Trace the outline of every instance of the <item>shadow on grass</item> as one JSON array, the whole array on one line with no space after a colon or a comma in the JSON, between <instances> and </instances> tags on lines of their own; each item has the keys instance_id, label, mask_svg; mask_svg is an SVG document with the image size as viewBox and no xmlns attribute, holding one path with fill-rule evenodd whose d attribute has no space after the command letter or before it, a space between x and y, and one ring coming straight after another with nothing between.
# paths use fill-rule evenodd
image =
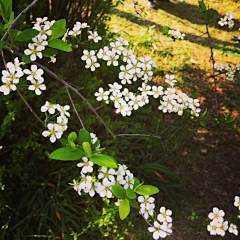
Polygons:
<instances>
[{"instance_id":1,"label":"shadow on grass","mask_svg":"<svg viewBox=\"0 0 240 240\"><path fill-rule=\"evenodd\" d=\"M174 3L172 2L156 1L158 8L179 18L184 19L194 24L203 25L205 24L205 21L199 11L199 7L185 2L176 2ZM212 22L216 23L214 27L218 29L223 30L223 27L222 27L218 24L217 23L220 19L221 18L225 16L219 14L219 15L213 17L211 21ZM239 26L240 22L236 19L234 19L235 26ZM211 26L213 25L212 23Z\"/></svg>"},{"instance_id":2,"label":"shadow on grass","mask_svg":"<svg viewBox=\"0 0 240 240\"><path fill-rule=\"evenodd\" d=\"M154 22L141 18L130 13L125 12L117 9L112 10L112 14L114 14L122 18L125 18L130 21L141 26L146 26L146 27L154 25L156 26L156 29L162 32L163 30L163 25L157 24ZM206 35L202 36L198 36L191 34L186 33L185 40L198 44L205 47L209 47L208 37ZM214 49L217 49L225 52L229 51L231 52L233 51L232 46L230 48L229 45L230 43L226 41L222 41L215 38L212 38L213 42L212 43ZM240 54L240 47L234 44L235 47L234 52ZM231 35L230 37L229 35L229 41L230 39Z\"/></svg>"}]
</instances>

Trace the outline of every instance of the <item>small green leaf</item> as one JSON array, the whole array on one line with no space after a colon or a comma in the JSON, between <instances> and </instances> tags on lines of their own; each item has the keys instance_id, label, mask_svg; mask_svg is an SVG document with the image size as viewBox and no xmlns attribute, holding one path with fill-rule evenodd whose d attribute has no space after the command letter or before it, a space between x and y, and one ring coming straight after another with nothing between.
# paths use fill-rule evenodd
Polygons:
<instances>
[{"instance_id":1,"label":"small green leaf","mask_svg":"<svg viewBox=\"0 0 240 240\"><path fill-rule=\"evenodd\" d=\"M211 14L210 15L214 16L212 15L218 15L218 12L214 9L210 8L212 9L210 9L207 11Z\"/></svg>"},{"instance_id":2,"label":"small green leaf","mask_svg":"<svg viewBox=\"0 0 240 240\"><path fill-rule=\"evenodd\" d=\"M30 57L30 55L25 55L25 53L22 57L22 61L27 64L31 62Z\"/></svg>"},{"instance_id":3,"label":"small green leaf","mask_svg":"<svg viewBox=\"0 0 240 240\"><path fill-rule=\"evenodd\" d=\"M85 129L81 129L79 132L79 144L82 144L84 142L89 142L87 143L91 144L91 137L89 132Z\"/></svg>"},{"instance_id":4,"label":"small green leaf","mask_svg":"<svg viewBox=\"0 0 240 240\"><path fill-rule=\"evenodd\" d=\"M134 178L134 184L133 188L134 190L140 185L140 181L135 177Z\"/></svg>"},{"instance_id":5,"label":"small green leaf","mask_svg":"<svg viewBox=\"0 0 240 240\"><path fill-rule=\"evenodd\" d=\"M123 220L128 216L130 212L130 208L129 201L126 199L125 199L120 203L119 210L120 219Z\"/></svg>"},{"instance_id":6,"label":"small green leaf","mask_svg":"<svg viewBox=\"0 0 240 240\"><path fill-rule=\"evenodd\" d=\"M54 39L62 37L65 33L66 32L66 28L61 27L63 26L59 26L57 27L52 30L51 39Z\"/></svg>"},{"instance_id":7,"label":"small green leaf","mask_svg":"<svg viewBox=\"0 0 240 240\"><path fill-rule=\"evenodd\" d=\"M58 39L55 39L51 40L48 44L48 46L53 48L61 50L67 52L71 52L72 50L72 49L67 43L62 40Z\"/></svg>"},{"instance_id":8,"label":"small green leaf","mask_svg":"<svg viewBox=\"0 0 240 240\"><path fill-rule=\"evenodd\" d=\"M11 29L11 31L10 29L11 35L14 41L15 41L15 39L23 32L15 29Z\"/></svg>"},{"instance_id":9,"label":"small green leaf","mask_svg":"<svg viewBox=\"0 0 240 240\"><path fill-rule=\"evenodd\" d=\"M49 57L54 56L59 52L55 49L49 48L45 48L42 52L42 53L44 57Z\"/></svg>"},{"instance_id":10,"label":"small green leaf","mask_svg":"<svg viewBox=\"0 0 240 240\"><path fill-rule=\"evenodd\" d=\"M130 199L136 199L136 195L137 196L135 192L134 194L134 191L130 188L129 187L126 191L127 197Z\"/></svg>"},{"instance_id":11,"label":"small green leaf","mask_svg":"<svg viewBox=\"0 0 240 240\"><path fill-rule=\"evenodd\" d=\"M207 107L206 109L202 115L201 117L204 118L207 113Z\"/></svg>"},{"instance_id":12,"label":"small green leaf","mask_svg":"<svg viewBox=\"0 0 240 240\"><path fill-rule=\"evenodd\" d=\"M194 98L198 97L198 94L194 93L189 97Z\"/></svg>"},{"instance_id":13,"label":"small green leaf","mask_svg":"<svg viewBox=\"0 0 240 240\"><path fill-rule=\"evenodd\" d=\"M159 189L153 186L149 185L144 185L139 187L134 191L137 193L141 195L150 195L155 194L159 192Z\"/></svg>"},{"instance_id":14,"label":"small green leaf","mask_svg":"<svg viewBox=\"0 0 240 240\"><path fill-rule=\"evenodd\" d=\"M50 156L48 157L53 159L66 161L71 160L76 160L80 159L85 156L85 153L81 150L80 149L76 149L76 151L69 151L68 148L64 147L65 148L61 148L54 151L50 154Z\"/></svg>"},{"instance_id":15,"label":"small green leaf","mask_svg":"<svg viewBox=\"0 0 240 240\"><path fill-rule=\"evenodd\" d=\"M40 32L35 29L26 29L20 33L15 39L17 41L21 42L28 41L35 37L39 34L39 33Z\"/></svg>"},{"instance_id":16,"label":"small green leaf","mask_svg":"<svg viewBox=\"0 0 240 240\"><path fill-rule=\"evenodd\" d=\"M77 134L75 132L71 132L68 136L68 140L69 144L70 142L74 142L77 138Z\"/></svg>"},{"instance_id":17,"label":"small green leaf","mask_svg":"<svg viewBox=\"0 0 240 240\"><path fill-rule=\"evenodd\" d=\"M89 142L83 142L82 144L84 152L86 153L86 157L89 158L93 157L92 156L91 145L90 146Z\"/></svg>"},{"instance_id":18,"label":"small green leaf","mask_svg":"<svg viewBox=\"0 0 240 240\"><path fill-rule=\"evenodd\" d=\"M230 119L225 122L228 123L235 121L235 117L231 118Z\"/></svg>"},{"instance_id":19,"label":"small green leaf","mask_svg":"<svg viewBox=\"0 0 240 240\"><path fill-rule=\"evenodd\" d=\"M126 191L122 186L118 185L113 185L112 188L112 192L115 197L119 199L124 199L126 196Z\"/></svg>"},{"instance_id":20,"label":"small green leaf","mask_svg":"<svg viewBox=\"0 0 240 240\"><path fill-rule=\"evenodd\" d=\"M206 10L206 6L204 2L198 1L199 7L199 8L205 11Z\"/></svg>"},{"instance_id":21,"label":"small green leaf","mask_svg":"<svg viewBox=\"0 0 240 240\"><path fill-rule=\"evenodd\" d=\"M62 138L61 140L60 140L63 145L67 145L68 143L68 141L67 140Z\"/></svg>"},{"instance_id":22,"label":"small green leaf","mask_svg":"<svg viewBox=\"0 0 240 240\"><path fill-rule=\"evenodd\" d=\"M204 127L206 126L206 122L202 119L198 119L199 123Z\"/></svg>"},{"instance_id":23,"label":"small green leaf","mask_svg":"<svg viewBox=\"0 0 240 240\"><path fill-rule=\"evenodd\" d=\"M0 51L5 47L6 43L6 41L0 41Z\"/></svg>"},{"instance_id":24,"label":"small green leaf","mask_svg":"<svg viewBox=\"0 0 240 240\"><path fill-rule=\"evenodd\" d=\"M94 154L90 159L92 162L100 166L103 166L111 168L118 168L118 165L115 159L107 155L101 154Z\"/></svg>"},{"instance_id":25,"label":"small green leaf","mask_svg":"<svg viewBox=\"0 0 240 240\"><path fill-rule=\"evenodd\" d=\"M170 29L166 26L163 26L163 33L167 35L169 30Z\"/></svg>"},{"instance_id":26,"label":"small green leaf","mask_svg":"<svg viewBox=\"0 0 240 240\"><path fill-rule=\"evenodd\" d=\"M58 27L59 26L63 27L61 28L66 28L66 19L61 19L57 21L50 27L50 30L52 30Z\"/></svg>"},{"instance_id":27,"label":"small green leaf","mask_svg":"<svg viewBox=\"0 0 240 240\"><path fill-rule=\"evenodd\" d=\"M138 207L134 204L133 200L132 200L130 201L129 202L131 207L136 208Z\"/></svg>"},{"instance_id":28,"label":"small green leaf","mask_svg":"<svg viewBox=\"0 0 240 240\"><path fill-rule=\"evenodd\" d=\"M4 27L2 23L0 21L0 30L4 30Z\"/></svg>"}]
</instances>

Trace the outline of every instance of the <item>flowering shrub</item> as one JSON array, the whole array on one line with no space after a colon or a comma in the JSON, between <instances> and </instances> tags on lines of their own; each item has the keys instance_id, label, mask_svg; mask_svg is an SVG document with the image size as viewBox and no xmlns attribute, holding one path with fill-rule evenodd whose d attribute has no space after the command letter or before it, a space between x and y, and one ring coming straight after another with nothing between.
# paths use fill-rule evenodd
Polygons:
<instances>
[{"instance_id":1,"label":"flowering shrub","mask_svg":"<svg viewBox=\"0 0 240 240\"><path fill-rule=\"evenodd\" d=\"M155 199L151 195L158 193L158 188L141 183L130 171L126 165L118 164L114 158L102 153L105 149L100 147L100 142L95 134L88 132L83 126L78 135L74 132L70 133L66 139L61 139L63 133L67 127L70 105L61 106L47 101L41 108L41 112L47 113L44 124L47 129L41 134L45 137L49 137L52 144L59 138L64 146L52 152L49 157L53 159L65 161L82 160L76 166L81 169L79 179L73 179L73 188L80 196L83 192L93 197L98 194L101 198L117 198L116 206L118 206L120 219L124 220L129 215L131 207L135 208L150 226L148 230L152 233L154 239L164 238L172 234L172 211L162 206L157 214L155 210ZM165 74L165 82L171 86L165 89L152 83L153 70L157 67L150 57L142 57L138 59L128 47L129 43L120 37L108 46L104 46L98 50L84 49L81 59L86 62L85 67L95 72L104 62L108 66L119 67L119 83L108 84L109 89L105 90L101 87L95 93L96 101L113 102L116 112L124 116L130 116L133 111L148 104L150 96L159 100L159 110L170 113L174 112L181 116L185 109L191 117L198 117L201 110L199 100L193 99L196 95L189 96L177 90L174 86L177 81L174 75ZM27 43L28 48L24 50L21 63L17 57L13 62L6 63L6 70L2 70L2 84L0 90L5 96L23 86L24 76L29 83L28 90L35 91L36 96L40 94L47 89L42 76L44 72L37 64L31 65L29 69L24 67L28 64L44 57L50 57L50 62L56 62L57 49L66 52L72 51L72 45L70 40L80 37L82 30L89 27L87 23L76 22L72 30L66 29L66 21L62 19L57 21L48 21L47 17L37 18L33 28L19 33L15 39L11 36L10 24L13 22L12 11L9 11L9 6L5 0L1 13L6 24L5 26L0 25L4 32L7 28L11 43L3 39L0 44L1 49L10 44L10 50L14 49L14 41L18 43ZM224 212L214 207L213 212L208 215L211 220L208 230L212 236L217 234L224 236L228 226L228 222L223 220ZM184 35L177 31L169 30L165 28L164 32L174 40L183 40ZM88 31L88 39L96 44L103 39L96 31ZM237 235L237 225L231 224L228 231ZM213 11L208 10L200 4L206 16ZM234 205L239 207L239 197L235 197ZM58 120L54 123L51 118L54 113ZM123 90L123 86L133 85L131 92L126 86ZM146 220L151 217L154 221L153 225ZM228 21L233 18L229 14ZM134 84L140 81L139 86ZM140 208L136 202L140 202Z\"/></svg>"}]
</instances>

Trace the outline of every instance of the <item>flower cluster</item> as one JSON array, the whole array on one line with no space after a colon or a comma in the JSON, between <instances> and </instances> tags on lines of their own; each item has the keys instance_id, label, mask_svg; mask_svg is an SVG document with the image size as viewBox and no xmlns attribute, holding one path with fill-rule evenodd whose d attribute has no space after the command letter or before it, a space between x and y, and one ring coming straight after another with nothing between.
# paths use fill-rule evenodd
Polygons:
<instances>
[{"instance_id":1,"label":"flower cluster","mask_svg":"<svg viewBox=\"0 0 240 240\"><path fill-rule=\"evenodd\" d=\"M50 27L54 24L55 20L51 21L47 21L48 18L46 17L42 18L37 18L37 20L34 25L33 28L39 31L39 34L31 40L34 42L28 44L28 49L24 50L24 52L25 54L30 56L30 60L33 61L34 61L38 58L37 57L41 59L43 57L42 52L48 44L47 38L52 34L52 30L51 32Z\"/></svg>"},{"instance_id":2,"label":"flower cluster","mask_svg":"<svg viewBox=\"0 0 240 240\"><path fill-rule=\"evenodd\" d=\"M159 221L154 221L154 227L150 227L148 228L149 232L153 232L153 239L165 238L166 237L171 234L172 234L172 221L171 214L172 216L172 211L168 209L167 211L165 207L161 207L159 211L160 212L157 216L157 220Z\"/></svg>"},{"instance_id":3,"label":"flower cluster","mask_svg":"<svg viewBox=\"0 0 240 240\"><path fill-rule=\"evenodd\" d=\"M42 93L41 90L46 90L46 86L43 84L44 80L42 76L42 74L45 72L41 69L37 69L37 66L35 65L31 65L31 70L27 69L23 70L24 73L28 75L28 77L26 79L30 81L32 85L29 86L28 89L31 90L35 91L36 95L40 95Z\"/></svg>"},{"instance_id":4,"label":"flower cluster","mask_svg":"<svg viewBox=\"0 0 240 240\"><path fill-rule=\"evenodd\" d=\"M162 104L157 108L165 113L167 112L169 113L173 112L178 113L179 117L180 116L182 115L184 110L188 108L192 116L194 116L198 117L201 110L202 109L198 108L200 104L198 99L194 99L188 96L187 94L180 92L177 93L177 91L174 87L174 82L176 82L176 80L174 80L174 75L169 76L167 73L165 82L170 84L172 88L166 88L168 89L164 91L162 95L162 100L160 100L160 104Z\"/></svg>"},{"instance_id":5,"label":"flower cluster","mask_svg":"<svg viewBox=\"0 0 240 240\"><path fill-rule=\"evenodd\" d=\"M18 58L14 58L14 63L10 62L7 63L8 72L7 70L3 70L2 73L2 80L3 84L4 85L0 86L0 92L2 92L5 94L3 95L8 95L12 89L12 91L15 91L17 89L16 84L20 83L19 82L19 80L24 74L20 66L22 63L19 62Z\"/></svg>"},{"instance_id":6,"label":"flower cluster","mask_svg":"<svg viewBox=\"0 0 240 240\"><path fill-rule=\"evenodd\" d=\"M225 232L228 230L229 232L235 234L237 237L238 233L238 228L235 224L231 223L230 224L229 228L228 225L228 221L224 221L224 218L225 214L223 210L220 210L216 207L214 207L212 213L211 211L208 215L208 217L211 221L209 225L207 226L207 230L209 231L211 235L218 235L225 236ZM234 202L234 206L239 207L240 210L240 198L237 196L235 196Z\"/></svg>"},{"instance_id":7,"label":"flower cluster","mask_svg":"<svg viewBox=\"0 0 240 240\"><path fill-rule=\"evenodd\" d=\"M232 13L226 13L226 15L218 21L218 24L222 26L227 25L229 26L227 27L231 29L232 27L233 29L234 23L234 17Z\"/></svg>"},{"instance_id":8,"label":"flower cluster","mask_svg":"<svg viewBox=\"0 0 240 240\"><path fill-rule=\"evenodd\" d=\"M44 80L42 76L43 72L44 73L42 69L38 69L36 65L31 65L31 70L27 69L22 70L21 65L25 65L24 64L23 62L19 62L19 58L14 58L14 63L10 62L7 63L7 67L8 71L4 70L2 72L2 82L5 84L0 87L0 92L4 92L4 95L8 95L12 89L13 92L17 89L16 84L19 84L19 79L24 76L24 74L28 75L26 79L30 82L28 89L31 90L35 91L36 95L40 95L42 92L40 91L46 90L46 86L43 84Z\"/></svg>"},{"instance_id":9,"label":"flower cluster","mask_svg":"<svg viewBox=\"0 0 240 240\"><path fill-rule=\"evenodd\" d=\"M70 113L68 111L70 108L70 106L66 105L64 107L58 104L53 104L47 101L46 100L45 106L44 104L41 108L41 112L45 112L51 114L55 114L56 109L60 114L61 115L57 117L57 123L49 123L47 126L48 130L46 130L41 134L45 137L50 137L50 141L53 143L57 140L55 139L60 139L64 131L68 130L67 129L68 118L66 117L70 117Z\"/></svg>"},{"instance_id":10,"label":"flower cluster","mask_svg":"<svg viewBox=\"0 0 240 240\"><path fill-rule=\"evenodd\" d=\"M130 44L121 37L116 39L116 41L110 43L110 47L105 46L97 51L93 50L84 50L81 59L86 62L85 68L91 68L91 71L95 71L100 66L99 59L105 61L108 66L119 66L120 70L119 76L120 83L116 82L112 84L108 84L109 88L110 89L104 90L101 86L95 94L97 101L103 101L106 103L113 102L116 109L116 113L119 113L123 116L131 116L132 111L144 106L149 103L149 97L160 98L160 103L159 110L166 112L178 112L179 116L183 114L183 110L189 108L192 116L199 116L200 109L196 107L199 107L199 100L190 98L185 94L181 93L177 94L176 89L172 87L176 81L173 76L166 75L166 83L170 84L171 87L164 91L162 86L152 86L147 84L152 80L153 72L153 68L157 67L155 62L149 57L140 57L138 60L131 49L129 50L125 48ZM128 84L128 86L139 79L142 79L142 84L136 93L132 92L127 88L122 86ZM172 33L175 37L175 35L182 39L183 39L184 34L179 34L179 29L176 34ZM119 63L125 63L124 65Z\"/></svg>"},{"instance_id":11,"label":"flower cluster","mask_svg":"<svg viewBox=\"0 0 240 240\"><path fill-rule=\"evenodd\" d=\"M175 32L175 30L169 30L168 33L169 35L170 33L171 37L167 39L167 44L170 44L173 39L174 41L178 39L180 40L184 40L184 38L185 34L180 32L180 31L178 28Z\"/></svg>"},{"instance_id":12,"label":"flower cluster","mask_svg":"<svg viewBox=\"0 0 240 240\"><path fill-rule=\"evenodd\" d=\"M134 177L132 173L128 170L126 166L119 164L117 170L110 168L104 167L98 168L98 165L95 165L86 157L83 157L81 162L77 164L77 167L81 168L80 174L81 178L80 182L77 184L75 178L73 181L74 183L69 185L74 185L74 189L81 195L82 191L89 194L92 198L96 192L101 197L112 198L112 193L111 189L113 185L121 185L125 189L129 188L133 188L134 181ZM90 135L92 144L96 144L97 138L95 134L91 133ZM96 175L93 170L94 165L98 169L98 174ZM99 149L100 145L98 145L95 149Z\"/></svg>"},{"instance_id":13,"label":"flower cluster","mask_svg":"<svg viewBox=\"0 0 240 240\"><path fill-rule=\"evenodd\" d=\"M226 64L219 65L215 64L215 66L214 66L217 71L224 73L227 77L226 79L230 81L233 81L234 79L235 74L238 70L240 73L240 64L235 66L237 67L235 68L230 66Z\"/></svg>"},{"instance_id":14,"label":"flower cluster","mask_svg":"<svg viewBox=\"0 0 240 240\"><path fill-rule=\"evenodd\" d=\"M87 157L83 157L81 161L77 165L80 169L80 176L79 180L73 179L73 183L68 183L73 186L74 190L78 192L81 196L83 192L90 195L92 197L97 194L101 197L112 198L113 196L112 190L112 186L117 185L121 185L126 191L128 188L133 189L134 183L134 176L128 169L126 165L118 164L118 169L109 168L105 167L100 167L92 162ZM172 233L172 217L171 219L172 211L165 208L165 207L161 207L159 212L160 212L157 216L157 221L155 221L153 226L148 230L153 233L153 238L158 240L159 236L163 238ZM140 195L137 199L140 204L139 213L147 220L149 216L154 217L155 199L152 197L145 195ZM92 146L98 141L99 141L95 134L90 133ZM119 207L122 199L118 199L115 205ZM95 149L96 150L100 148L100 143ZM157 222L159 221L161 225Z\"/></svg>"}]
</instances>

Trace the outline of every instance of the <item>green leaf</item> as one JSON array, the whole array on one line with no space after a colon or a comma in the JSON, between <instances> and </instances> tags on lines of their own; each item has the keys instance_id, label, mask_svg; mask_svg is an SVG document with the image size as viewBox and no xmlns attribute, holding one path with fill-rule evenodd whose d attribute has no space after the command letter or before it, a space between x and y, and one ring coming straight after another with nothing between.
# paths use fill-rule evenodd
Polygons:
<instances>
[{"instance_id":1,"label":"green leaf","mask_svg":"<svg viewBox=\"0 0 240 240\"><path fill-rule=\"evenodd\" d=\"M52 30L51 39L54 39L62 37L65 33L66 32L66 28L61 27L63 26L59 26L57 27Z\"/></svg>"},{"instance_id":2,"label":"green leaf","mask_svg":"<svg viewBox=\"0 0 240 240\"><path fill-rule=\"evenodd\" d=\"M129 201L131 207L136 208L137 208L133 201L131 201L133 200Z\"/></svg>"},{"instance_id":3,"label":"green leaf","mask_svg":"<svg viewBox=\"0 0 240 240\"><path fill-rule=\"evenodd\" d=\"M0 41L0 51L5 47L6 43L6 41Z\"/></svg>"},{"instance_id":4,"label":"green leaf","mask_svg":"<svg viewBox=\"0 0 240 240\"><path fill-rule=\"evenodd\" d=\"M113 185L112 188L112 192L115 197L119 199L124 199L126 196L126 191L122 186L118 185Z\"/></svg>"},{"instance_id":5,"label":"green leaf","mask_svg":"<svg viewBox=\"0 0 240 240\"><path fill-rule=\"evenodd\" d=\"M130 211L130 205L128 200L126 199L125 199L120 203L119 210L120 219L123 220L129 215Z\"/></svg>"},{"instance_id":6,"label":"green leaf","mask_svg":"<svg viewBox=\"0 0 240 240\"><path fill-rule=\"evenodd\" d=\"M110 156L102 154L94 154L90 159L92 162L100 166L103 166L111 168L118 168L118 165L115 159Z\"/></svg>"},{"instance_id":7,"label":"green leaf","mask_svg":"<svg viewBox=\"0 0 240 240\"><path fill-rule=\"evenodd\" d=\"M85 156L85 154L82 150L78 149L75 150L77 151L70 151L65 147L63 148L61 148L54 151L50 154L49 158L51 158L53 159L66 161L71 160L76 160L80 159Z\"/></svg>"},{"instance_id":8,"label":"green leaf","mask_svg":"<svg viewBox=\"0 0 240 240\"><path fill-rule=\"evenodd\" d=\"M82 144L84 142L89 142L87 143L91 144L91 137L89 132L85 129L81 129L79 132L79 144Z\"/></svg>"},{"instance_id":9,"label":"green leaf","mask_svg":"<svg viewBox=\"0 0 240 240\"><path fill-rule=\"evenodd\" d=\"M53 48L68 52L71 52L72 50L72 49L67 43L62 40L58 39L55 39L51 40L48 44L48 46Z\"/></svg>"},{"instance_id":10,"label":"green leaf","mask_svg":"<svg viewBox=\"0 0 240 240\"><path fill-rule=\"evenodd\" d=\"M22 57L22 61L27 64L31 62L30 57L30 55L25 55L25 53Z\"/></svg>"},{"instance_id":11,"label":"green leaf","mask_svg":"<svg viewBox=\"0 0 240 240\"><path fill-rule=\"evenodd\" d=\"M169 30L170 29L166 26L163 26L163 33L167 35Z\"/></svg>"},{"instance_id":12,"label":"green leaf","mask_svg":"<svg viewBox=\"0 0 240 240\"><path fill-rule=\"evenodd\" d=\"M68 140L69 144L70 142L74 142L77 138L77 134L75 132L71 132L68 136Z\"/></svg>"},{"instance_id":13,"label":"green leaf","mask_svg":"<svg viewBox=\"0 0 240 240\"><path fill-rule=\"evenodd\" d=\"M209 8L208 12L211 14L209 15L215 16L213 15L218 15L219 14L216 10L211 8L210 10Z\"/></svg>"},{"instance_id":14,"label":"green leaf","mask_svg":"<svg viewBox=\"0 0 240 240\"><path fill-rule=\"evenodd\" d=\"M134 190L140 185L140 181L135 177L134 178L134 184L133 188Z\"/></svg>"},{"instance_id":15,"label":"green leaf","mask_svg":"<svg viewBox=\"0 0 240 240\"><path fill-rule=\"evenodd\" d=\"M43 56L46 57L50 57L55 55L59 52L57 50L50 48L45 48L42 52Z\"/></svg>"},{"instance_id":16,"label":"green leaf","mask_svg":"<svg viewBox=\"0 0 240 240\"><path fill-rule=\"evenodd\" d=\"M87 159L88 158L91 158L92 157L91 144L90 146L89 142L83 142L82 147L83 145L83 149L86 154Z\"/></svg>"},{"instance_id":17,"label":"green leaf","mask_svg":"<svg viewBox=\"0 0 240 240\"><path fill-rule=\"evenodd\" d=\"M198 94L194 93L189 97L194 98L198 97Z\"/></svg>"},{"instance_id":18,"label":"green leaf","mask_svg":"<svg viewBox=\"0 0 240 240\"><path fill-rule=\"evenodd\" d=\"M66 28L66 19L61 19L57 21L50 27L50 30L52 30L58 27L59 26L63 27L61 28Z\"/></svg>"},{"instance_id":19,"label":"green leaf","mask_svg":"<svg viewBox=\"0 0 240 240\"><path fill-rule=\"evenodd\" d=\"M141 195L150 195L155 194L159 192L159 189L156 187L149 185L144 185L139 187L134 191L137 193Z\"/></svg>"},{"instance_id":20,"label":"green leaf","mask_svg":"<svg viewBox=\"0 0 240 240\"><path fill-rule=\"evenodd\" d=\"M228 123L235 121L235 117L231 118L230 119L225 122Z\"/></svg>"},{"instance_id":21,"label":"green leaf","mask_svg":"<svg viewBox=\"0 0 240 240\"><path fill-rule=\"evenodd\" d=\"M28 41L35 37L39 34L39 33L40 32L35 29L26 29L20 33L16 38L15 40L20 42L27 41Z\"/></svg>"},{"instance_id":22,"label":"green leaf","mask_svg":"<svg viewBox=\"0 0 240 240\"><path fill-rule=\"evenodd\" d=\"M202 115L201 117L204 118L207 113L207 107L206 109Z\"/></svg>"},{"instance_id":23,"label":"green leaf","mask_svg":"<svg viewBox=\"0 0 240 240\"><path fill-rule=\"evenodd\" d=\"M21 31L15 29L11 29L11 31L10 29L11 35L14 41L15 41L15 40L18 36L19 35L21 34Z\"/></svg>"},{"instance_id":24,"label":"green leaf","mask_svg":"<svg viewBox=\"0 0 240 240\"><path fill-rule=\"evenodd\" d=\"M2 23L0 21L0 30L4 30L4 27Z\"/></svg>"},{"instance_id":25,"label":"green leaf","mask_svg":"<svg viewBox=\"0 0 240 240\"><path fill-rule=\"evenodd\" d=\"M206 126L206 122L203 120L202 119L198 119L199 123L204 127Z\"/></svg>"},{"instance_id":26,"label":"green leaf","mask_svg":"<svg viewBox=\"0 0 240 240\"><path fill-rule=\"evenodd\" d=\"M206 10L206 6L204 2L200 1L198 1L199 7L201 9L205 11Z\"/></svg>"},{"instance_id":27,"label":"green leaf","mask_svg":"<svg viewBox=\"0 0 240 240\"><path fill-rule=\"evenodd\" d=\"M60 140L63 145L67 145L68 143L68 141L67 140L62 138L61 140Z\"/></svg>"},{"instance_id":28,"label":"green leaf","mask_svg":"<svg viewBox=\"0 0 240 240\"><path fill-rule=\"evenodd\" d=\"M130 188L129 187L126 191L127 197L130 199L136 199L137 196L135 192L134 194L134 191Z\"/></svg>"},{"instance_id":29,"label":"green leaf","mask_svg":"<svg viewBox=\"0 0 240 240\"><path fill-rule=\"evenodd\" d=\"M12 0L0 0L0 11L1 15L3 18L5 23L9 22L9 20L12 10Z\"/></svg>"}]
</instances>

